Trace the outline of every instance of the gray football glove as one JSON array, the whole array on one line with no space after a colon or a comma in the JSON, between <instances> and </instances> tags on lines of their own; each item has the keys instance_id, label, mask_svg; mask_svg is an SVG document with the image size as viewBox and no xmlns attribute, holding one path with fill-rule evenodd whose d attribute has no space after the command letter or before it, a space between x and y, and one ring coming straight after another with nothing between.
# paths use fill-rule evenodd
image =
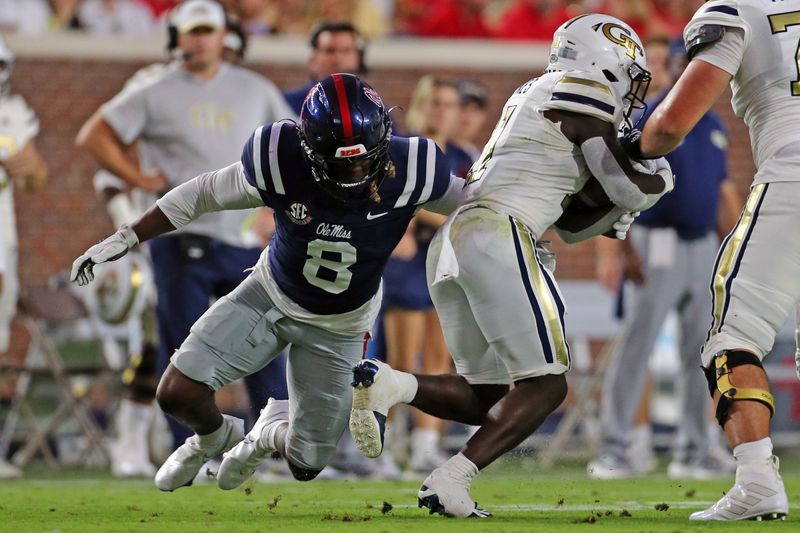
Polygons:
<instances>
[{"instance_id":1,"label":"gray football glove","mask_svg":"<svg viewBox=\"0 0 800 533\"><path fill-rule=\"evenodd\" d=\"M127 225L122 225L117 232L90 248L73 262L70 279L80 286L86 285L94 279L93 269L94 265L119 259L126 254L128 250L139 243L138 237L133 229Z\"/></svg>"}]
</instances>

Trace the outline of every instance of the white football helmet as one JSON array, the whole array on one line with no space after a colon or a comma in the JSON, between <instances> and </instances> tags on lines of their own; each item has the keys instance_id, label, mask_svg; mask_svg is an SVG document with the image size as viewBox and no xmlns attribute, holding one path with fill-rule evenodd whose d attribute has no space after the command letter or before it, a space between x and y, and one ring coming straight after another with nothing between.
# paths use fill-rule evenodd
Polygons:
<instances>
[{"instance_id":1,"label":"white football helmet","mask_svg":"<svg viewBox=\"0 0 800 533\"><path fill-rule=\"evenodd\" d=\"M630 127L630 116L634 109L642 110L642 116L647 107L644 101L651 78L650 73L647 69L645 53L642 41L633 29L620 19L604 14L586 14L574 18L566 22L555 31L546 73L571 70L600 73L607 79L617 95L623 101L624 122Z\"/></svg>"},{"instance_id":2,"label":"white football helmet","mask_svg":"<svg viewBox=\"0 0 800 533\"><path fill-rule=\"evenodd\" d=\"M6 95L10 90L10 80L14 62L14 55L1 36L0 37L0 96Z\"/></svg>"}]
</instances>

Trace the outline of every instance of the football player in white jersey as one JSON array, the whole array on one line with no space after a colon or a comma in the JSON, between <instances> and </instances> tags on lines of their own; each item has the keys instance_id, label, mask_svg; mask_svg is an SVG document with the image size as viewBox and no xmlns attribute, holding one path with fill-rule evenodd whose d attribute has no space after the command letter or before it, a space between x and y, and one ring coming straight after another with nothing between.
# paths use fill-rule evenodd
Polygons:
<instances>
[{"instance_id":1,"label":"football player in white jersey","mask_svg":"<svg viewBox=\"0 0 800 533\"><path fill-rule=\"evenodd\" d=\"M640 107L650 78L641 41L628 25L612 16L592 14L574 18L556 31L546 74L524 84L509 98L489 142L467 176L467 202L450 217L431 243L427 264L428 284L459 375L411 375L376 361L363 361L354 371L354 403L350 428L361 451L371 458L382 453L384 418L392 404L406 403L439 417L481 427L462 450L426 478L419 492L419 504L441 514L458 517L487 516L468 495L471 482L479 471L526 439L563 400L567 389L564 373L571 367L564 329L564 304L552 273L536 250L536 241L553 224L570 243L606 233L624 213L646 209L674 186L669 165L662 159L635 168L617 140L619 128L628 122L633 108ZM591 176L599 182L611 207L596 223L579 228L563 223ZM624 239L624 226L616 236Z\"/></svg>"},{"instance_id":2,"label":"football player in white jersey","mask_svg":"<svg viewBox=\"0 0 800 533\"><path fill-rule=\"evenodd\" d=\"M664 154L675 148L730 84L734 111L748 125L757 171L750 195L737 225L724 241L716 259L712 281L713 320L702 354L702 361L717 408L716 415L727 435L737 463L735 486L713 506L690 515L692 520L784 519L788 511L787 497L769 436L769 423L775 404L761 360L771 350L777 330L781 328L800 297L800 215L800 148L796 132L800 116L800 75L797 50L800 39L800 0L773 2L750 0L717 0L703 4L686 27L684 34L691 63L665 100L651 116L640 139L630 145L631 153L648 157Z\"/></svg>"},{"instance_id":3,"label":"football player in white jersey","mask_svg":"<svg viewBox=\"0 0 800 533\"><path fill-rule=\"evenodd\" d=\"M5 354L9 346L11 321L15 313L18 291L17 266L17 237L14 207L14 186L19 186L23 190L34 191L42 186L47 176L47 167L33 142L39 130L39 122L34 112L20 95L10 95L10 85L14 56L0 37L0 248L0 254L4 259L0 274L0 355ZM0 477L18 477L20 472L0 457Z\"/></svg>"}]
</instances>

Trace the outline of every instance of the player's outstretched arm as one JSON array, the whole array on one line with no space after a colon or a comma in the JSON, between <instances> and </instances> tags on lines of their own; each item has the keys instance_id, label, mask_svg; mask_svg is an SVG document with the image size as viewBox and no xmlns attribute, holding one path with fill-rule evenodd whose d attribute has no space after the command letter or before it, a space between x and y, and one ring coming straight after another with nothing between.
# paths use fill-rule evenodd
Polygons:
<instances>
[{"instance_id":1,"label":"player's outstretched arm","mask_svg":"<svg viewBox=\"0 0 800 533\"><path fill-rule=\"evenodd\" d=\"M223 210L259 207L264 205L256 189L247 183L244 177L241 162L222 169L201 175L173 189L162 198L131 226L122 225L116 233L90 248L74 261L71 274L71 280L83 286L94 279L93 270L94 265L119 259L137 244L184 226L204 214Z\"/></svg>"},{"instance_id":2,"label":"player's outstretched arm","mask_svg":"<svg viewBox=\"0 0 800 533\"><path fill-rule=\"evenodd\" d=\"M447 216L464 203L466 197L465 180L454 175L450 174L448 185L442 196L434 200L429 201L421 206L427 211Z\"/></svg>"},{"instance_id":3,"label":"player's outstretched arm","mask_svg":"<svg viewBox=\"0 0 800 533\"><path fill-rule=\"evenodd\" d=\"M693 59L678 81L648 120L643 131L637 153L632 153L633 156L640 155L647 158L661 156L674 150L699 121L711 108L728 86L732 76L726 71L700 59Z\"/></svg>"}]
</instances>

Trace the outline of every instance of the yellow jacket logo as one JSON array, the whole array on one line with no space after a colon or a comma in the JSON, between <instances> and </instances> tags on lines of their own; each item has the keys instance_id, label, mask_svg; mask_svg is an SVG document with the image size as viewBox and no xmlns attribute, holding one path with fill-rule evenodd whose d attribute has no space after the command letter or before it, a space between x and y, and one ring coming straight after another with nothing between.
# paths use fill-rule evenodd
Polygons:
<instances>
[{"instance_id":1,"label":"yellow jacket logo","mask_svg":"<svg viewBox=\"0 0 800 533\"><path fill-rule=\"evenodd\" d=\"M224 134L230 134L232 123L236 116L236 112L223 110L215 102L200 102L190 108L190 112L191 120L195 127L202 130L214 130Z\"/></svg>"},{"instance_id":2,"label":"yellow jacket logo","mask_svg":"<svg viewBox=\"0 0 800 533\"><path fill-rule=\"evenodd\" d=\"M643 57L643 51L641 47L636 41L632 39L630 30L614 23L607 23L602 26L602 31L605 37L614 43L627 49L627 55L635 61L637 52Z\"/></svg>"}]
</instances>

